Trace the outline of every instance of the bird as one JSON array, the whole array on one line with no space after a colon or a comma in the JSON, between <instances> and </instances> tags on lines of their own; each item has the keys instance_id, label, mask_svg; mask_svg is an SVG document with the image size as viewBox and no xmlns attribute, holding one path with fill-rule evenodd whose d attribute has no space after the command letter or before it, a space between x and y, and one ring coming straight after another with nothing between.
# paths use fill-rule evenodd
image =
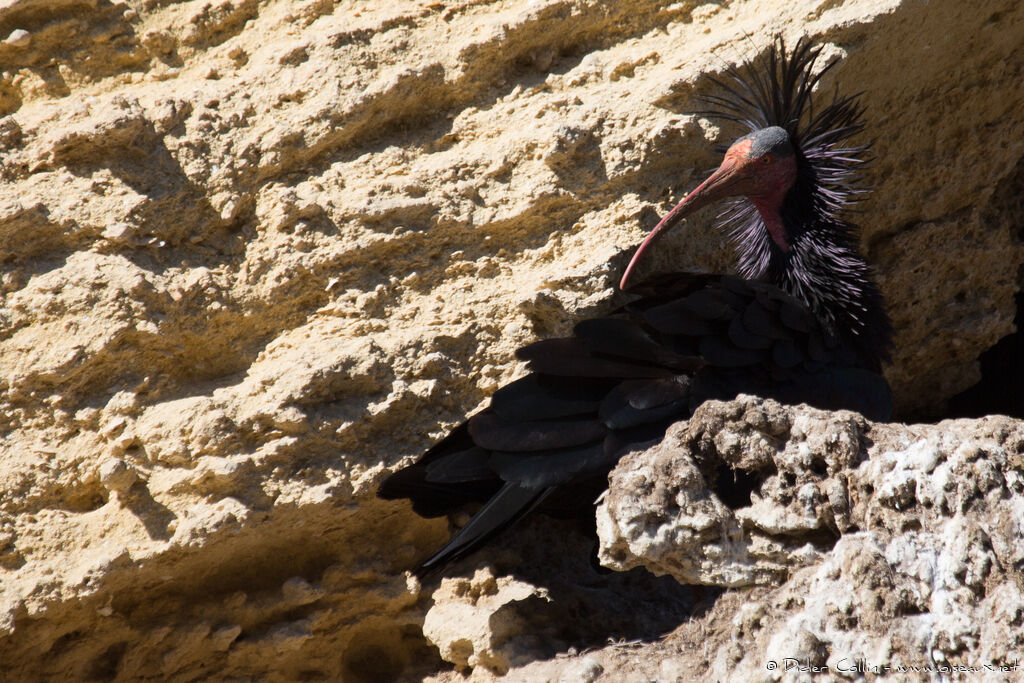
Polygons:
<instances>
[{"instance_id":1,"label":"bird","mask_svg":"<svg viewBox=\"0 0 1024 683\"><path fill-rule=\"evenodd\" d=\"M890 419L894 396L881 368L890 360L893 330L871 268L858 249L859 228L842 215L868 192L862 176L871 143L854 144L865 125L861 94L833 96L815 109L815 88L839 60L818 67L824 45L803 37L789 51L782 37L776 37L758 59L707 77L716 92L700 96L706 108L698 114L739 128L743 134L726 149L720 166L664 216L637 249L618 283L629 300L611 313L577 323L570 336L534 342L516 351L530 373L496 390L486 408L469 418L412 464L389 475L377 489L380 499L409 499L416 514L436 518L474 502L483 504L452 538L413 570L423 578L470 554L536 510L557 516L590 515L611 470L624 454L658 444L671 424L688 418L702 402L746 393L833 410L850 408L877 422ZM685 217L719 201L726 204L718 218L737 254L735 273L673 272L632 284L637 266L656 243Z\"/></svg>"}]
</instances>

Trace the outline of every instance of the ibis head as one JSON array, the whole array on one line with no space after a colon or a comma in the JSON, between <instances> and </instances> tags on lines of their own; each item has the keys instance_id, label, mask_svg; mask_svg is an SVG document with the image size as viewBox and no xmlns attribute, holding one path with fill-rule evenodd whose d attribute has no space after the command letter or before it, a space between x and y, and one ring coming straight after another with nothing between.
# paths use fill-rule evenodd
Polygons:
<instances>
[{"instance_id":1,"label":"ibis head","mask_svg":"<svg viewBox=\"0 0 1024 683\"><path fill-rule=\"evenodd\" d=\"M870 146L853 142L865 125L857 95L834 94L831 100L813 107L814 91L838 60L816 67L824 46L802 38L791 51L779 37L762 58L743 67L728 67L723 76L708 76L721 93L701 95L696 98L711 107L698 114L739 127L746 133L730 146L718 169L681 201L658 224L635 253L619 284L625 290L641 260L654 243L688 215L712 203L727 203L717 223L727 229L737 257L736 272L743 278L771 284L804 304L829 332L845 339L876 367L887 358L893 332L868 264L858 250L858 228L842 216L867 191L861 174Z\"/></svg>"},{"instance_id":2,"label":"ibis head","mask_svg":"<svg viewBox=\"0 0 1024 683\"><path fill-rule=\"evenodd\" d=\"M674 207L658 224L636 251L621 280L620 287L625 289L631 276L641 257L656 241L684 218L703 207L729 197L744 196L756 207L772 239L782 251L787 251L789 246L780 211L784 199L797 178L797 165L794 147L786 130L778 126L771 126L757 130L738 139L730 146L717 170Z\"/></svg>"}]
</instances>

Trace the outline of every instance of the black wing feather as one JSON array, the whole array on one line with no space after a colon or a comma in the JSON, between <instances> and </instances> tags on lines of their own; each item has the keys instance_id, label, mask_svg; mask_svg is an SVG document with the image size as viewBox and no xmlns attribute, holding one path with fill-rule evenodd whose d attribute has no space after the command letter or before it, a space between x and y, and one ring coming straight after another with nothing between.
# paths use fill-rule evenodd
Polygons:
<instances>
[{"instance_id":1,"label":"black wing feather","mask_svg":"<svg viewBox=\"0 0 1024 683\"><path fill-rule=\"evenodd\" d=\"M579 378L576 382L569 383L541 375L533 374L521 378L497 390L492 397L490 409L505 420L524 422L595 413L604 395L613 384L607 380Z\"/></svg>"},{"instance_id":2,"label":"black wing feather","mask_svg":"<svg viewBox=\"0 0 1024 683\"><path fill-rule=\"evenodd\" d=\"M672 375L671 370L639 363L631 363L625 360L615 360L588 353L585 341L578 338L561 338L536 342L517 351L517 357L530 362L528 366L531 371L544 374L568 377L663 377Z\"/></svg>"},{"instance_id":3,"label":"black wing feather","mask_svg":"<svg viewBox=\"0 0 1024 683\"><path fill-rule=\"evenodd\" d=\"M612 465L604 449L604 437L599 441L571 448L553 450L540 453L496 452L492 454L489 461L490 465L504 481L535 489L555 486L567 483L579 475L591 473Z\"/></svg>"},{"instance_id":4,"label":"black wing feather","mask_svg":"<svg viewBox=\"0 0 1024 683\"><path fill-rule=\"evenodd\" d=\"M492 411L486 410L469 419L469 431L476 444L486 449L506 451L535 451L569 447L593 441L604 437L606 428L600 420L590 417L574 417L551 420L518 422L503 419Z\"/></svg>"}]
</instances>

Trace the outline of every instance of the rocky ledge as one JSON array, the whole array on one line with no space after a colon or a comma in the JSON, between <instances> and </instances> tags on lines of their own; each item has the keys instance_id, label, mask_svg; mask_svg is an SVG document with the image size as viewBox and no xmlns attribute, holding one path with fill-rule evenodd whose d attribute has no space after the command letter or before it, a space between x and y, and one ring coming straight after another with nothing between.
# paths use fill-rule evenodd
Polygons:
<instances>
[{"instance_id":1,"label":"rocky ledge","mask_svg":"<svg viewBox=\"0 0 1024 683\"><path fill-rule=\"evenodd\" d=\"M500 673L512 680L788 680L807 673L855 678L871 673L908 679L979 673L991 680L1012 680L1024 655L1024 422L1003 417L946 421L932 425L874 424L849 411L831 413L742 395L733 402L705 402L689 421L674 426L660 445L626 456L615 470L597 513L600 560L619 572L641 567L685 585L712 587L685 592L666 583L642 586L659 597L668 612L674 600L686 615L664 621L669 631L654 638L635 623L629 640L609 616L596 613L612 643L591 637L585 654L566 655L573 645L561 642L562 656L550 656L558 610L548 576L527 581L506 575L508 560L497 554L474 575L442 580L424 632L446 659L480 678ZM596 572L586 580L577 568L574 587L613 591ZM572 575L559 566L559 578Z\"/></svg>"}]
</instances>

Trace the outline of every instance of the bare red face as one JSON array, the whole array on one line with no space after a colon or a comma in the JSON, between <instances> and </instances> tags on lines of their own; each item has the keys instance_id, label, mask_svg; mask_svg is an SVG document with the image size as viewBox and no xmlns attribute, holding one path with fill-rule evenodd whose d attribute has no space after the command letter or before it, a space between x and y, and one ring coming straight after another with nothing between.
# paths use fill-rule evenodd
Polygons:
<instances>
[{"instance_id":1,"label":"bare red face","mask_svg":"<svg viewBox=\"0 0 1024 683\"><path fill-rule=\"evenodd\" d=\"M754 143L750 138L744 138L733 144L727 152L720 167L712 177L724 171L730 183L728 196L742 195L751 198L762 198L777 197L781 200L796 178L796 165L792 154L780 156L769 151L756 153Z\"/></svg>"},{"instance_id":2,"label":"bare red face","mask_svg":"<svg viewBox=\"0 0 1024 683\"><path fill-rule=\"evenodd\" d=\"M772 238L781 249L788 250L789 246L779 214L783 199L796 178L797 170L794 153L787 134L782 128L772 127L755 132L738 140L730 147L718 169L666 215L647 237L635 253L620 282L620 288L624 290L639 260L655 241L688 215L709 204L731 196L746 196L760 211Z\"/></svg>"}]
</instances>

